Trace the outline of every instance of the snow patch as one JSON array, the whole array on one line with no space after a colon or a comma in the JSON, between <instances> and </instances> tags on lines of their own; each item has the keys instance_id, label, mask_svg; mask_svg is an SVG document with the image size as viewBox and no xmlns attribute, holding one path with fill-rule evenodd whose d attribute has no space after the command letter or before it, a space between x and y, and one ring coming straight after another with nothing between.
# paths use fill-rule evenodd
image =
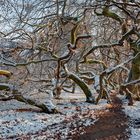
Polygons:
<instances>
[{"instance_id":1,"label":"snow patch","mask_svg":"<svg viewBox=\"0 0 140 140\"><path fill-rule=\"evenodd\" d=\"M133 120L131 121L138 120L140 121L140 102L138 101L136 101L133 106L130 106L126 105L128 104L124 105L124 110L127 115ZM131 135L129 139L132 140L140 140L140 129L138 126L138 128L134 126L133 125L132 127L130 123ZM125 102L127 102L126 100Z\"/></svg>"}]
</instances>

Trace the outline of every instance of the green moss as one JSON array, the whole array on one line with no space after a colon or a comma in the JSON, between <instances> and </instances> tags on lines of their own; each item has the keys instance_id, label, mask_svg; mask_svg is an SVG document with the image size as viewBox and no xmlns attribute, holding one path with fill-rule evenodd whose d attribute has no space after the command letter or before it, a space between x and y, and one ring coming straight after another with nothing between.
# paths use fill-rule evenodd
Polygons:
<instances>
[{"instance_id":1,"label":"green moss","mask_svg":"<svg viewBox=\"0 0 140 140\"><path fill-rule=\"evenodd\" d=\"M9 90L13 87L9 84L3 83L0 83L0 90L4 90L11 91Z\"/></svg>"},{"instance_id":2,"label":"green moss","mask_svg":"<svg viewBox=\"0 0 140 140\"><path fill-rule=\"evenodd\" d=\"M71 44L74 44L76 40L76 37L78 29L79 24L75 25L75 26L71 31Z\"/></svg>"},{"instance_id":3,"label":"green moss","mask_svg":"<svg viewBox=\"0 0 140 140\"><path fill-rule=\"evenodd\" d=\"M92 95L92 94L90 90L84 81L82 81L79 77L72 73L69 73L69 78L73 80L83 91L86 96L86 101L91 103L95 103L95 100L93 96Z\"/></svg>"},{"instance_id":4,"label":"green moss","mask_svg":"<svg viewBox=\"0 0 140 140\"><path fill-rule=\"evenodd\" d=\"M109 11L109 8L107 7L106 6L103 10L103 15L109 17L118 21L121 23L122 22L121 17L116 14L116 13Z\"/></svg>"},{"instance_id":5,"label":"green moss","mask_svg":"<svg viewBox=\"0 0 140 140\"><path fill-rule=\"evenodd\" d=\"M132 62L132 69L131 67L132 75L132 80L135 80L140 78L140 53Z\"/></svg>"}]
</instances>

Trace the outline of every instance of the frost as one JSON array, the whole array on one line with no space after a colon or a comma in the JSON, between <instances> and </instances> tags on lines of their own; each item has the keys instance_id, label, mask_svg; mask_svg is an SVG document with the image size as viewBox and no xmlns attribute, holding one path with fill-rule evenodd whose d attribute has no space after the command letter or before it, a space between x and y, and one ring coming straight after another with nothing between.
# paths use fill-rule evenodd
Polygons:
<instances>
[{"instance_id":1,"label":"frost","mask_svg":"<svg viewBox=\"0 0 140 140\"><path fill-rule=\"evenodd\" d=\"M84 127L87 127L94 124L97 119L95 115L94 114L94 110L98 110L106 108L105 107L106 102L102 99L99 105L95 105L84 102L85 98L84 94L81 93L78 89L75 94L73 94L69 93L69 94L64 93L60 96L64 99L55 101L55 103L60 111L63 113L61 114L48 114L39 112L39 109L35 107L19 102L15 100L6 101L0 101L1 106L0 111L0 139L8 139L9 137L18 138L22 138L26 139L26 138L35 140L36 139L51 139L49 140L56 138L56 135L60 135L61 139L67 139L69 134L70 135L74 135L79 132L79 133L83 134L84 132ZM40 94L40 99L42 99L45 104L51 109L56 107L51 102L51 100L47 100L47 98L42 94ZM35 93L33 95L36 99ZM81 108L79 109L76 108Z\"/></svg>"},{"instance_id":2,"label":"frost","mask_svg":"<svg viewBox=\"0 0 140 140\"><path fill-rule=\"evenodd\" d=\"M133 120L131 121L136 120L140 120L140 102L138 101L136 101L133 106L124 105L124 110L127 115ZM133 140L140 140L140 128L134 128L134 127L133 125L132 127L130 123L131 134L130 138L128 139Z\"/></svg>"}]
</instances>

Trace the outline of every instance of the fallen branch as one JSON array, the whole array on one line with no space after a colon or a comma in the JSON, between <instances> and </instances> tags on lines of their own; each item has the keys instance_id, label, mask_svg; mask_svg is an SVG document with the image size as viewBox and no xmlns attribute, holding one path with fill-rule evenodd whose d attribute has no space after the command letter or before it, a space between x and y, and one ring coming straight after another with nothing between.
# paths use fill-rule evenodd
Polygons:
<instances>
[{"instance_id":1,"label":"fallen branch","mask_svg":"<svg viewBox=\"0 0 140 140\"><path fill-rule=\"evenodd\" d=\"M22 94L17 91L19 90L16 90L14 86L9 84L1 83L0 84L0 90L3 90L12 91L12 94L15 100L16 99L18 101L23 102L27 104L29 104L37 107L41 109L42 109L43 112L48 113L57 113L59 112L53 104L51 100L47 101L49 102L44 103L40 103L37 101L35 101L32 99L27 98L21 95Z\"/></svg>"},{"instance_id":2,"label":"fallen branch","mask_svg":"<svg viewBox=\"0 0 140 140\"><path fill-rule=\"evenodd\" d=\"M58 111L54 105L53 105L51 101L46 103L39 103L38 101L34 101L34 100L23 97L18 91L14 90L12 94L13 94L15 99L21 102L25 102L24 103L32 105L42 109L43 112L48 113L58 113Z\"/></svg>"}]
</instances>

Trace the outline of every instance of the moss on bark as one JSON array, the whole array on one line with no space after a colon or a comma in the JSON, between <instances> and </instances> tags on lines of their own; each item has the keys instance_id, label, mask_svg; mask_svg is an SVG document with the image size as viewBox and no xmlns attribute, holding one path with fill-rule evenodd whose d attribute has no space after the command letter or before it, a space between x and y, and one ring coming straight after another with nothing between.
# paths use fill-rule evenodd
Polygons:
<instances>
[{"instance_id":1,"label":"moss on bark","mask_svg":"<svg viewBox=\"0 0 140 140\"><path fill-rule=\"evenodd\" d=\"M87 84L83 81L81 80L83 79L81 79L76 75L72 73L70 73L69 72L68 77L74 81L83 91L86 96L86 101L90 103L95 103L95 99L92 94L92 93Z\"/></svg>"}]
</instances>

